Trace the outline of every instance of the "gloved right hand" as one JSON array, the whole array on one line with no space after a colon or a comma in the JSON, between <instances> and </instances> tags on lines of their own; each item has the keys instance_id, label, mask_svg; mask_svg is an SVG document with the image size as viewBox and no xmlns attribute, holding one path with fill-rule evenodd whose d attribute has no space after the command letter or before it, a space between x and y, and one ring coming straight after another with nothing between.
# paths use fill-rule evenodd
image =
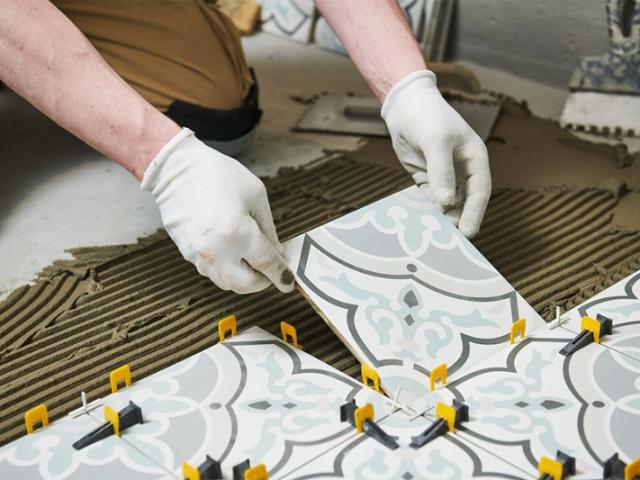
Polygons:
<instances>
[{"instance_id":1,"label":"gloved right hand","mask_svg":"<svg viewBox=\"0 0 640 480\"><path fill-rule=\"evenodd\" d=\"M250 293L264 289L272 283L283 292L293 291L294 278L282 255L283 248L278 239L272 217L264 184L239 162L207 146L195 137L192 131L184 129L166 144L146 169L141 186L152 193L159 208L164 226L185 259L193 263L201 274L211 279L219 288L240 293Z\"/></svg>"},{"instance_id":2,"label":"gloved right hand","mask_svg":"<svg viewBox=\"0 0 640 480\"><path fill-rule=\"evenodd\" d=\"M389 129L393 147L401 163L420 187L449 217L465 236L471 237L478 233L491 193L491 178L487 148L482 140L459 114L447 103L438 90L435 76L430 70L421 70L409 74L392 87L387 94L382 107L381 114Z\"/></svg>"}]
</instances>

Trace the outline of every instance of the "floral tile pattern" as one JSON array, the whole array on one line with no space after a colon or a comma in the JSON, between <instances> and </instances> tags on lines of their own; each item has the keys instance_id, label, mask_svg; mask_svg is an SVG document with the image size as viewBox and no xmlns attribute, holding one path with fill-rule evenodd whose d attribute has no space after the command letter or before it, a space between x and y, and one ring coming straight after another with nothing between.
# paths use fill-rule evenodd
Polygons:
<instances>
[{"instance_id":1,"label":"floral tile pattern","mask_svg":"<svg viewBox=\"0 0 640 480\"><path fill-rule=\"evenodd\" d=\"M376 368L387 391L394 391L401 386L403 402L410 403L427 395L429 375L432 368L442 363L447 363L450 379L460 375L467 365L474 364L507 345L512 322L526 317L528 330L532 331L545 323L497 271L424 195L415 185L291 240L287 245L287 257L302 290L326 321L348 346L360 361Z\"/></svg>"},{"instance_id":2,"label":"floral tile pattern","mask_svg":"<svg viewBox=\"0 0 640 480\"><path fill-rule=\"evenodd\" d=\"M0 478L61 480L76 479L180 479L182 461L198 467L208 455L220 462L224 478L232 478L232 467L248 459L252 465L264 463L272 479L338 478L363 479L471 478L512 479L538 478L537 466L541 456L555 457L557 449L577 458L577 479L601 478L604 461L616 452L625 462L640 457L640 326L640 271L565 314L569 320L552 330L485 259L414 186L293 239L287 245L287 257L303 292L355 355L378 372L387 398L256 326L104 398L104 403L119 411L131 401L142 408L144 422L77 452L71 444L103 422L101 411L60 421L0 448ZM410 440L434 422L433 408L437 402L451 403L455 399L468 404L471 419L458 429L414 450ZM399 449L389 449L340 419L340 406L354 399L358 405L373 403L377 424L399 442ZM613 333L565 357L558 353L579 332L581 316L600 314L613 318ZM444 362L448 368L448 383L430 392L429 377L432 369ZM510 345L510 328L520 317L527 320L527 336Z\"/></svg>"},{"instance_id":3,"label":"floral tile pattern","mask_svg":"<svg viewBox=\"0 0 640 480\"><path fill-rule=\"evenodd\" d=\"M434 5L433 0L397 0L404 13L407 21L416 38L420 41L424 30L431 18ZM316 44L322 48L332 51L347 55L346 51L329 24L321 15L316 20L313 31L313 39Z\"/></svg>"},{"instance_id":4,"label":"floral tile pattern","mask_svg":"<svg viewBox=\"0 0 640 480\"><path fill-rule=\"evenodd\" d=\"M313 0L260 0L261 10L261 30L293 40L304 43L308 43L311 39L312 32L315 19L315 5Z\"/></svg>"},{"instance_id":5,"label":"floral tile pattern","mask_svg":"<svg viewBox=\"0 0 640 480\"><path fill-rule=\"evenodd\" d=\"M554 457L557 449L576 457L579 479L600 477L604 460L616 452L627 462L639 455L635 434L640 428L640 364L632 356L593 343L566 358L557 352L574 336L566 328L542 329L470 366L445 387L428 395L449 402L454 398L468 404L471 418L454 433L447 434L416 450L410 446L411 439L435 421L430 410L419 417L398 407L391 400L255 327L104 398L105 403L118 410L133 401L142 408L144 423L125 430L120 438L110 437L78 452L70 448L73 442L103 422L99 413L61 420L0 449L0 477L24 479L111 478L180 478L182 460L198 466L208 454L221 462L224 478L232 478L232 467L248 458L252 465L265 462L271 478L369 478L518 479L537 478L536 469L541 455ZM401 447L392 451L339 418L340 405L353 399L360 405L373 403L377 425L396 439Z\"/></svg>"},{"instance_id":6,"label":"floral tile pattern","mask_svg":"<svg viewBox=\"0 0 640 480\"><path fill-rule=\"evenodd\" d=\"M285 480L322 479L393 479L410 480L414 479L433 478L445 480L460 480L473 478L494 479L531 479L535 478L467 441L458 433L444 435L416 450L409 446L412 437L421 434L432 422L424 417L413 418L401 412L396 412L378 422L379 426L387 433L395 437L400 446L395 450L391 450L365 434L356 434L317 459L284 476Z\"/></svg>"},{"instance_id":7,"label":"floral tile pattern","mask_svg":"<svg viewBox=\"0 0 640 480\"><path fill-rule=\"evenodd\" d=\"M543 456L554 458L558 449L576 458L578 478L601 478L603 462L617 451L627 461L638 457L640 450L635 434L640 428L640 397L639 366L632 358L597 344L591 344L566 357L559 354L560 349L573 338L573 334L561 328L550 330L544 329L485 360L447 386L457 399L468 404L471 418L464 428L465 434L485 448L532 474L536 472L539 459Z\"/></svg>"},{"instance_id":8,"label":"floral tile pattern","mask_svg":"<svg viewBox=\"0 0 640 480\"><path fill-rule=\"evenodd\" d=\"M98 420L88 415L83 415L76 418L66 417L0 448L0 479L24 480L41 479L47 480L88 479L103 480L118 479L175 479L173 475L128 443L114 436L103 440L78 451L71 446L74 442L101 424L103 419Z\"/></svg>"},{"instance_id":9,"label":"floral tile pattern","mask_svg":"<svg viewBox=\"0 0 640 480\"><path fill-rule=\"evenodd\" d=\"M590 316L594 318L600 313L613 320L612 334L605 336L601 339L601 344L633 357L640 362L640 272L636 272L596 295L563 315L569 319L560 326L575 334L579 333L582 316Z\"/></svg>"},{"instance_id":10,"label":"floral tile pattern","mask_svg":"<svg viewBox=\"0 0 640 480\"><path fill-rule=\"evenodd\" d=\"M358 382L286 343L255 327L170 367L103 399L107 405L119 409L132 401L142 408L145 423L127 430L122 437L167 469L178 474L183 460L197 467L208 455L221 462L223 473L229 476L234 465L249 459L252 465L264 462L272 478L284 469L291 469L318 455L350 434L353 429L339 419L340 405L353 398L360 403L373 402L379 410L389 400Z\"/></svg>"}]
</instances>

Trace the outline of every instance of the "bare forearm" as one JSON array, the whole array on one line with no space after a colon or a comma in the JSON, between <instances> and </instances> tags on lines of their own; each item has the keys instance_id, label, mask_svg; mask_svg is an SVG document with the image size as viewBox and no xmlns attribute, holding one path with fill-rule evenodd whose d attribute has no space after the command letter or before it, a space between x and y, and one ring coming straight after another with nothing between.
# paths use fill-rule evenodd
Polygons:
<instances>
[{"instance_id":1,"label":"bare forearm","mask_svg":"<svg viewBox=\"0 0 640 480\"><path fill-rule=\"evenodd\" d=\"M376 96L382 100L393 85L410 73L419 70L425 69L426 65L419 47L396 0L316 0L317 7L329 23L347 50L350 56Z\"/></svg>"},{"instance_id":2,"label":"bare forearm","mask_svg":"<svg viewBox=\"0 0 640 480\"><path fill-rule=\"evenodd\" d=\"M102 58L80 31L58 10L46 0L0 0L0 79L51 119L108 157L125 166L140 180L147 165L164 144L179 131L179 127L147 102L121 79Z\"/></svg>"}]
</instances>

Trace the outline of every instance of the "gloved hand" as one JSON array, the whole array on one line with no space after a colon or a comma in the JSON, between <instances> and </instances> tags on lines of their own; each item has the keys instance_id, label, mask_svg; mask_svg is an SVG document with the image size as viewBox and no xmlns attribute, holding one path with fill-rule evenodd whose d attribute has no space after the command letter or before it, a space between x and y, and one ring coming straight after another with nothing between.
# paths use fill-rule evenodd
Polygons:
<instances>
[{"instance_id":1,"label":"gloved hand","mask_svg":"<svg viewBox=\"0 0 640 480\"><path fill-rule=\"evenodd\" d=\"M393 147L404 168L412 175L414 180L451 219L465 236L471 237L478 232L491 192L491 180L487 150L482 140L465 121L443 98L437 88L435 75L429 69L411 73L392 87L385 98L381 112L391 136Z\"/></svg>"},{"instance_id":2,"label":"gloved hand","mask_svg":"<svg viewBox=\"0 0 640 480\"><path fill-rule=\"evenodd\" d=\"M244 293L256 292L265 288L272 283L283 292L292 291L294 277L285 262L272 218L264 184L237 161L207 146L195 137L192 131L184 129L166 144L146 169L141 186L152 193L159 208L164 226L183 256L197 267L199 272L210 279L221 289Z\"/></svg>"}]
</instances>

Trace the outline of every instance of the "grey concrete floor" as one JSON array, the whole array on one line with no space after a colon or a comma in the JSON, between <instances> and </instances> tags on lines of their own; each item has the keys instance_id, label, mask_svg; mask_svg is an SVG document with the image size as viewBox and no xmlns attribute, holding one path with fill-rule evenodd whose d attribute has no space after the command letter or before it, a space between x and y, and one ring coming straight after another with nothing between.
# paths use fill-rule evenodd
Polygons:
<instances>
[{"instance_id":1,"label":"grey concrete floor","mask_svg":"<svg viewBox=\"0 0 640 480\"><path fill-rule=\"evenodd\" d=\"M32 280L36 273L54 260L69 257L65 250L73 247L127 243L153 232L162 225L151 196L140 190L135 179L123 169L94 151L52 123L14 94L4 91L0 95L0 299L15 288ZM360 137L290 132L291 127L308 107L291 97L307 98L322 92L368 94L368 87L348 59L310 45L295 44L267 34L258 34L243 40L249 62L257 72L264 115L254 145L238 159L260 176L275 175L279 167L306 164L322 157L327 149L353 150L364 141ZM556 118L567 93L509 75L472 65L467 65L478 72L485 88L508 93L519 99L527 100L535 113Z\"/></svg>"}]
</instances>

